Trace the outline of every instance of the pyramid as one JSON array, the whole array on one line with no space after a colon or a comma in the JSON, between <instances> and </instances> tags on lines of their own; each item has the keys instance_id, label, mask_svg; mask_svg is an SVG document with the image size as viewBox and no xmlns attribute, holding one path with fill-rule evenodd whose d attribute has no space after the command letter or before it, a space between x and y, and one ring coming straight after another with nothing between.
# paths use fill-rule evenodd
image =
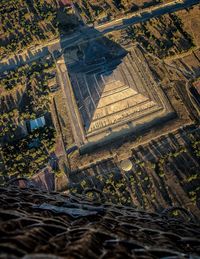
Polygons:
<instances>
[{"instance_id":1,"label":"pyramid","mask_svg":"<svg viewBox=\"0 0 200 259\"><path fill-rule=\"evenodd\" d=\"M115 124L121 122L126 121L131 118L133 114L138 114L145 110L149 109L153 110L158 108L157 104L151 100L147 97L137 92L128 86L123 84L121 81L115 81L106 85L103 91L100 99L96 109L93 116L89 129L88 128L88 133L94 132L95 130L99 130L104 128L111 127Z\"/></svg>"},{"instance_id":2,"label":"pyramid","mask_svg":"<svg viewBox=\"0 0 200 259\"><path fill-rule=\"evenodd\" d=\"M85 133L89 137L102 132L108 132L121 126L126 124L126 127L129 127L131 122L132 126L139 123L144 124L152 120L157 117L159 113L165 112L164 102L158 91L155 90L155 82L150 75L151 73L146 65L140 59L135 51L131 51L121 59L112 60L111 62L103 63L105 61L88 64L83 64L80 66L76 66L76 70L73 68L69 70L71 82L77 104Z\"/></svg>"}]
</instances>

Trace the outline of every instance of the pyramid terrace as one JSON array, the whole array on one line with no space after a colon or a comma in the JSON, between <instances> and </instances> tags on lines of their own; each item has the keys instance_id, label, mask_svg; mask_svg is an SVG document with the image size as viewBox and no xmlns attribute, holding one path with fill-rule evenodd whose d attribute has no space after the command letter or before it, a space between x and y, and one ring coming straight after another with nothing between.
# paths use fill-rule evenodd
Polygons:
<instances>
[{"instance_id":1,"label":"pyramid terrace","mask_svg":"<svg viewBox=\"0 0 200 259\"><path fill-rule=\"evenodd\" d=\"M67 67L75 101L77 106L74 112L79 112L78 117L84 133L83 142L81 145L90 145L96 143L106 143L113 140L135 132L146 129L171 118L174 114L170 104L162 91L153 78L141 52L138 48L132 48L111 58L102 52L102 56L95 59L84 57L81 64L76 62L69 64Z\"/></svg>"}]
</instances>

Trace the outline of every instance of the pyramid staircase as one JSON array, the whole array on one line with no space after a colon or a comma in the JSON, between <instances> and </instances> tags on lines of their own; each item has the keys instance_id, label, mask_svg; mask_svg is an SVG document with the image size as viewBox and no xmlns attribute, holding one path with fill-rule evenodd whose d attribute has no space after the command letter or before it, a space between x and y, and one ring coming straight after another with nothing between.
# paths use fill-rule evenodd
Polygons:
<instances>
[{"instance_id":1,"label":"pyramid staircase","mask_svg":"<svg viewBox=\"0 0 200 259\"><path fill-rule=\"evenodd\" d=\"M140 65L135 55L131 52L123 58L122 62L113 69L113 63L109 71L109 65L104 67L95 65L95 67L90 67L87 72L80 72L76 74L73 74L72 86L75 92L78 106L86 133L89 136L101 131L108 130L119 125L140 120L145 121L149 115L152 119L152 114L162 111L164 108L155 90L152 89L151 81L147 79L149 71L145 70L144 66Z\"/></svg>"}]
</instances>

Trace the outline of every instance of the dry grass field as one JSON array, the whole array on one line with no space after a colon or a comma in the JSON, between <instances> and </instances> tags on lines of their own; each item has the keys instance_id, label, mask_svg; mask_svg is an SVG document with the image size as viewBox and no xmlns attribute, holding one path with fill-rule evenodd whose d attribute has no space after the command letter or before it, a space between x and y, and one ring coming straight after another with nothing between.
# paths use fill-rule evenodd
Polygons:
<instances>
[{"instance_id":1,"label":"dry grass field","mask_svg":"<svg viewBox=\"0 0 200 259\"><path fill-rule=\"evenodd\" d=\"M155 18L150 19L149 21L133 25L126 28L120 31L111 33L109 35L110 38L116 41L116 42L125 46L136 43L140 44L148 53L151 53L161 59L185 53L195 46L195 42L190 31L185 28L184 23L177 13L173 14L168 14Z\"/></svg>"},{"instance_id":2,"label":"dry grass field","mask_svg":"<svg viewBox=\"0 0 200 259\"><path fill-rule=\"evenodd\" d=\"M173 57L166 61L170 63L173 65L177 68L179 68L184 69L188 71L192 74L194 78L200 76L200 32L199 34L200 28L200 4L199 4L188 10L182 10L178 12L177 13L178 17L182 20L183 28L192 36L195 47L191 51L187 52L182 55L178 55L173 58Z\"/></svg>"},{"instance_id":3,"label":"dry grass field","mask_svg":"<svg viewBox=\"0 0 200 259\"><path fill-rule=\"evenodd\" d=\"M190 34L191 34L194 40L194 42L196 46L200 46L200 9L200 4L194 6L188 10L182 10L177 12L177 15L181 18L183 25L184 29Z\"/></svg>"},{"instance_id":4,"label":"dry grass field","mask_svg":"<svg viewBox=\"0 0 200 259\"><path fill-rule=\"evenodd\" d=\"M157 0L113 0L115 1L109 0L102 0L98 1L94 0L88 1L81 0L77 0L76 2L76 6L77 6L83 19L88 23L96 21L101 21L108 20L115 17L119 17L124 14L130 13L138 10L156 5L160 3L170 2L168 1L170 0L163 0L165 1Z\"/></svg>"},{"instance_id":5,"label":"dry grass field","mask_svg":"<svg viewBox=\"0 0 200 259\"><path fill-rule=\"evenodd\" d=\"M36 0L30 1L26 1L18 0L20 1L10 0L2 0L0 3L0 56L2 58L11 53L22 51L23 49L32 45L43 43L43 42L55 37L58 36L58 32L55 17L56 19L56 11L58 7L55 0L44 0L40 1Z\"/></svg>"}]
</instances>

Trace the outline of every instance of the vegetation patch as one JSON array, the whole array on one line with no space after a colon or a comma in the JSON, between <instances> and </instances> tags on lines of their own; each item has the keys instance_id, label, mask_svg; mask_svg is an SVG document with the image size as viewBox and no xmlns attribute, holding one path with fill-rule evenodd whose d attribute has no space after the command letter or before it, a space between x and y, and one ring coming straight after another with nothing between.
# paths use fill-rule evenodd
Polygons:
<instances>
[{"instance_id":1,"label":"vegetation patch","mask_svg":"<svg viewBox=\"0 0 200 259\"><path fill-rule=\"evenodd\" d=\"M18 52L34 44L42 43L50 39L58 36L57 21L56 22L57 9L58 7L55 0L17 0L2 0L0 3L0 21L1 25L0 34L0 57L2 58L9 54Z\"/></svg>"},{"instance_id":2,"label":"vegetation patch","mask_svg":"<svg viewBox=\"0 0 200 259\"><path fill-rule=\"evenodd\" d=\"M162 59L168 56L171 56L185 52L195 46L191 35L186 32L183 28L183 24L180 18L175 14L169 14L156 18L154 18L146 22L128 27L126 31L127 35L132 41L140 43L144 49Z\"/></svg>"},{"instance_id":3,"label":"vegetation patch","mask_svg":"<svg viewBox=\"0 0 200 259\"><path fill-rule=\"evenodd\" d=\"M54 150L55 138L55 130L50 127L44 127L46 128L36 130L25 138L11 144L7 144L0 148L0 159L1 157L0 173L4 176L23 176L30 177L48 165L48 163L51 158L51 154Z\"/></svg>"}]
</instances>

